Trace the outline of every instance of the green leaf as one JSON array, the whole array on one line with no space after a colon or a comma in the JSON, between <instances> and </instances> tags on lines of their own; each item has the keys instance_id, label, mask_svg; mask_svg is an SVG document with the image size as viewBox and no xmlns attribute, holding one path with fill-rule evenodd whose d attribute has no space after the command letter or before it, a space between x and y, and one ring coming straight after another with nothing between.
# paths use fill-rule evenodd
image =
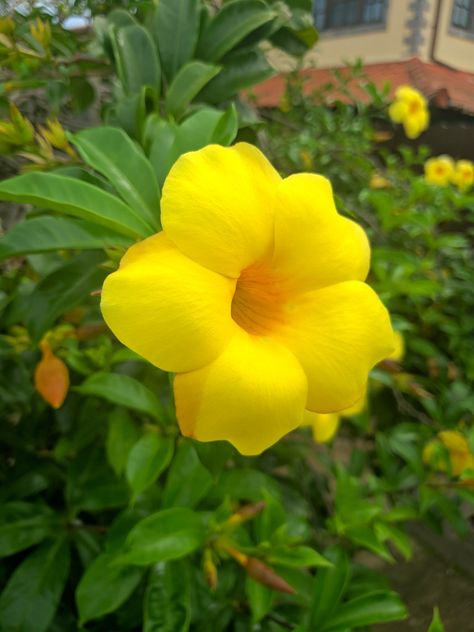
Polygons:
<instances>
[{"instance_id":1,"label":"green leaf","mask_svg":"<svg viewBox=\"0 0 474 632\"><path fill-rule=\"evenodd\" d=\"M196 54L202 59L213 61L219 60L246 36L257 28L273 19L275 15L262 0L235 0L226 3L223 7L209 23L200 36Z\"/></svg>"},{"instance_id":2,"label":"green leaf","mask_svg":"<svg viewBox=\"0 0 474 632\"><path fill-rule=\"evenodd\" d=\"M379 540L383 542L390 540L408 562L412 556L412 548L410 539L406 532L392 524L384 522L375 522L374 527L375 531Z\"/></svg>"},{"instance_id":3,"label":"green leaf","mask_svg":"<svg viewBox=\"0 0 474 632\"><path fill-rule=\"evenodd\" d=\"M183 561L178 560L159 564L151 568L143 604L143 632L185 632L189 630L191 616L190 601L190 576L188 567Z\"/></svg>"},{"instance_id":4,"label":"green leaf","mask_svg":"<svg viewBox=\"0 0 474 632\"><path fill-rule=\"evenodd\" d=\"M360 596L340 605L323 627L321 632L330 632L345 628L358 628L380 623L407 619L408 615L407 609L396 592L388 591L377 591L369 594Z\"/></svg>"},{"instance_id":5,"label":"green leaf","mask_svg":"<svg viewBox=\"0 0 474 632\"><path fill-rule=\"evenodd\" d=\"M118 476L124 471L130 451L138 438L138 431L129 413L125 410L118 408L109 413L108 418L108 429L106 441L106 452L108 461Z\"/></svg>"},{"instance_id":6,"label":"green leaf","mask_svg":"<svg viewBox=\"0 0 474 632\"><path fill-rule=\"evenodd\" d=\"M445 632L445 628L441 618L440 613L438 607L433 608L433 617L427 632Z\"/></svg>"},{"instance_id":7,"label":"green leaf","mask_svg":"<svg viewBox=\"0 0 474 632\"><path fill-rule=\"evenodd\" d=\"M268 557L268 561L273 564L277 564L288 567L302 568L303 567L332 567L333 563L311 548L303 545L284 549L272 549Z\"/></svg>"},{"instance_id":8,"label":"green leaf","mask_svg":"<svg viewBox=\"0 0 474 632\"><path fill-rule=\"evenodd\" d=\"M148 432L141 437L135 444L131 450L127 461L126 472L126 476L132 490L133 496L135 500L143 491L154 483L162 472L167 468L172 458L174 450L174 441L172 437L159 436L156 432Z\"/></svg>"},{"instance_id":9,"label":"green leaf","mask_svg":"<svg viewBox=\"0 0 474 632\"><path fill-rule=\"evenodd\" d=\"M157 512L149 516L137 524L130 533L127 539L127 550L120 558L120 563L142 565L146 565L183 557L190 554L202 544L205 535L199 515L187 508L173 508Z\"/></svg>"},{"instance_id":10,"label":"green leaf","mask_svg":"<svg viewBox=\"0 0 474 632\"><path fill-rule=\"evenodd\" d=\"M100 372L90 376L79 386L74 389L85 395L90 395L100 397L117 405L121 405L133 409L150 416L158 420L162 419L162 408L159 401L152 391L135 379L129 376L113 373Z\"/></svg>"},{"instance_id":11,"label":"green leaf","mask_svg":"<svg viewBox=\"0 0 474 632\"><path fill-rule=\"evenodd\" d=\"M113 553L103 553L92 562L82 577L76 589L76 601L79 613L81 624L114 611L129 597L138 584L143 574L143 569L135 567L126 567L114 564L118 556Z\"/></svg>"},{"instance_id":12,"label":"green leaf","mask_svg":"<svg viewBox=\"0 0 474 632\"><path fill-rule=\"evenodd\" d=\"M166 110L177 118L181 117L187 107L206 84L219 73L221 67L216 65L207 64L199 61L192 61L181 67L181 68L174 78L168 90L166 97Z\"/></svg>"},{"instance_id":13,"label":"green leaf","mask_svg":"<svg viewBox=\"0 0 474 632\"><path fill-rule=\"evenodd\" d=\"M28 312L25 318L28 329L33 339L37 342L42 336L54 323L57 318L89 297L91 292L100 288L107 272L97 266L105 260L102 252L84 252L51 273L40 281L31 294L28 301Z\"/></svg>"},{"instance_id":14,"label":"green leaf","mask_svg":"<svg viewBox=\"0 0 474 632\"><path fill-rule=\"evenodd\" d=\"M137 24L121 28L111 27L111 38L117 69L117 73L121 81L125 94L131 95L140 91L143 86L150 86L154 88L159 97L161 85L161 72L160 63L155 45L148 31L142 26Z\"/></svg>"},{"instance_id":15,"label":"green leaf","mask_svg":"<svg viewBox=\"0 0 474 632\"><path fill-rule=\"evenodd\" d=\"M27 548L54 534L59 525L59 519L49 508L42 505L23 502L11 502L0 505L0 557L7 556Z\"/></svg>"},{"instance_id":16,"label":"green leaf","mask_svg":"<svg viewBox=\"0 0 474 632\"><path fill-rule=\"evenodd\" d=\"M235 105L232 103L226 111L222 115L216 125L212 135L212 142L220 145L227 146L233 142L237 136L239 123L237 111Z\"/></svg>"},{"instance_id":17,"label":"green leaf","mask_svg":"<svg viewBox=\"0 0 474 632\"><path fill-rule=\"evenodd\" d=\"M180 68L193 57L199 32L200 3L196 0L160 0L156 9L153 32L154 37L157 44L164 73L170 82Z\"/></svg>"},{"instance_id":18,"label":"green leaf","mask_svg":"<svg viewBox=\"0 0 474 632\"><path fill-rule=\"evenodd\" d=\"M52 543L45 544L24 560L16 568L9 580L0 598L0 629L4 632L46 632L49 628L59 603L67 579L70 561L69 546L66 537L62 537Z\"/></svg>"},{"instance_id":19,"label":"green leaf","mask_svg":"<svg viewBox=\"0 0 474 632\"><path fill-rule=\"evenodd\" d=\"M145 237L153 232L152 227L132 209L116 197L99 188L80 180L51 173L31 172L0 182L0 199L27 204L33 204L41 208L51 209L67 215L71 215L109 228L119 233L135 238Z\"/></svg>"},{"instance_id":20,"label":"green leaf","mask_svg":"<svg viewBox=\"0 0 474 632\"><path fill-rule=\"evenodd\" d=\"M152 166L136 143L121 129L110 127L98 127L84 130L71 137L81 156L88 164L108 179L122 198L130 207L138 212L156 230L160 229L159 214L160 194L158 184Z\"/></svg>"},{"instance_id":21,"label":"green leaf","mask_svg":"<svg viewBox=\"0 0 474 632\"><path fill-rule=\"evenodd\" d=\"M267 61L264 54L259 50L242 50L231 54L226 58L226 62L220 73L208 83L198 96L199 99L210 103L218 103L223 102L237 94L244 89L261 82L275 74L274 70Z\"/></svg>"},{"instance_id":22,"label":"green leaf","mask_svg":"<svg viewBox=\"0 0 474 632\"><path fill-rule=\"evenodd\" d=\"M149 145L148 153L150 161L153 167L160 186L162 186L171 167L179 155L179 151L176 145L177 132L178 128L175 124L162 119L157 115L152 115L147 118L144 131L144 142L145 146Z\"/></svg>"},{"instance_id":23,"label":"green leaf","mask_svg":"<svg viewBox=\"0 0 474 632\"><path fill-rule=\"evenodd\" d=\"M180 506L193 507L197 505L202 498L205 497L212 484L212 478L209 472L201 463L191 440L183 440L179 447L168 474L163 497L163 507Z\"/></svg>"},{"instance_id":24,"label":"green leaf","mask_svg":"<svg viewBox=\"0 0 474 632\"><path fill-rule=\"evenodd\" d=\"M252 614L252 620L254 624L262 620L268 613L271 609L274 595L273 591L267 587L247 576L245 580L245 591Z\"/></svg>"},{"instance_id":25,"label":"green leaf","mask_svg":"<svg viewBox=\"0 0 474 632\"><path fill-rule=\"evenodd\" d=\"M71 249L91 250L96 249L104 249L114 247L126 247L130 245L131 239L120 234L111 232L109 228L81 220L60 217L42 216L21 221L8 231L0 240L0 259L28 254L40 253Z\"/></svg>"},{"instance_id":26,"label":"green leaf","mask_svg":"<svg viewBox=\"0 0 474 632\"><path fill-rule=\"evenodd\" d=\"M314 584L313 599L310 615L310 630L322 629L322 623L331 620L332 622L332 614L338 605L344 594L350 574L350 564L346 552L341 547L335 546L325 551L325 557L334 565L329 568L319 568L316 577Z\"/></svg>"}]
</instances>

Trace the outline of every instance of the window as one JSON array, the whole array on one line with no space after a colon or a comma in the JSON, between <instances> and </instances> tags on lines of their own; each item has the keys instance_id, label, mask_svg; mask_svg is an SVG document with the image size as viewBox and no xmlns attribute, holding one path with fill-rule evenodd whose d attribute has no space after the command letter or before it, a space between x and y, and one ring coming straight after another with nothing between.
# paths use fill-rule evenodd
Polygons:
<instances>
[{"instance_id":1,"label":"window","mask_svg":"<svg viewBox=\"0 0 474 632\"><path fill-rule=\"evenodd\" d=\"M341 29L362 26L379 25L384 24L387 0L315 0L314 5L315 26L322 31L329 29Z\"/></svg>"},{"instance_id":2,"label":"window","mask_svg":"<svg viewBox=\"0 0 474 632\"><path fill-rule=\"evenodd\" d=\"M452 22L453 27L474 33L474 0L455 0L453 5Z\"/></svg>"}]
</instances>

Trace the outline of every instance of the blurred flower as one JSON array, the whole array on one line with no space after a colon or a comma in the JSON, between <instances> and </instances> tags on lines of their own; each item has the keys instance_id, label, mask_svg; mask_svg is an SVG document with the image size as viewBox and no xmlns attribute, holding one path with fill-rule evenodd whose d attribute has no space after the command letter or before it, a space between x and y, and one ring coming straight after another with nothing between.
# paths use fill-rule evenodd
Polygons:
<instances>
[{"instance_id":1,"label":"blurred flower","mask_svg":"<svg viewBox=\"0 0 474 632\"><path fill-rule=\"evenodd\" d=\"M422 132L428 128L429 122L429 112L426 100L422 94L417 90L407 85L403 85L396 90L395 99L389 108L389 116L393 122L403 124L404 130L407 137L411 139L417 138Z\"/></svg>"},{"instance_id":2,"label":"blurred flower","mask_svg":"<svg viewBox=\"0 0 474 632\"><path fill-rule=\"evenodd\" d=\"M164 185L161 206L164 231L132 246L125 255L118 270L107 277L102 292L102 311L107 324L122 342L164 370L177 373L174 384L177 417L182 433L203 441L228 440L243 454L258 454L302 423L305 409L325 413L346 409L363 397L370 368L393 351L393 336L388 313L372 289L364 283L369 267L369 246L364 231L354 222L337 214L329 181L316 174L298 174L282 179L258 149L242 142L230 149L214 145L182 155L172 168Z\"/></svg>"},{"instance_id":3,"label":"blurred flower","mask_svg":"<svg viewBox=\"0 0 474 632\"><path fill-rule=\"evenodd\" d=\"M369 182L369 187L373 189L380 189L387 188L391 186L391 183L385 178L378 173L373 173Z\"/></svg>"},{"instance_id":4,"label":"blurred flower","mask_svg":"<svg viewBox=\"0 0 474 632\"><path fill-rule=\"evenodd\" d=\"M454 162L451 157L444 155L431 158L425 162L424 168L425 174L425 180L429 183L441 186L445 186L449 184L453 177L454 171Z\"/></svg>"},{"instance_id":5,"label":"blurred flower","mask_svg":"<svg viewBox=\"0 0 474 632\"><path fill-rule=\"evenodd\" d=\"M474 165L471 161L467 160L458 160L455 165L451 180L460 190L465 190L471 187L474 182Z\"/></svg>"},{"instance_id":6,"label":"blurred flower","mask_svg":"<svg viewBox=\"0 0 474 632\"><path fill-rule=\"evenodd\" d=\"M432 463L439 471L446 472L447 468L447 464L440 458L436 454L436 448L442 445L447 450L451 467L451 473L455 476L460 476L467 470L474 470L474 456L470 451L468 442L464 435L457 431L451 431L449 430L438 433L438 438L431 441L425 446L423 453L423 459L425 463Z\"/></svg>"},{"instance_id":7,"label":"blurred flower","mask_svg":"<svg viewBox=\"0 0 474 632\"><path fill-rule=\"evenodd\" d=\"M49 23L41 20L39 17L34 21L30 22L29 26L32 37L46 50L48 49L51 42L51 28Z\"/></svg>"},{"instance_id":8,"label":"blurred flower","mask_svg":"<svg viewBox=\"0 0 474 632\"><path fill-rule=\"evenodd\" d=\"M302 162L303 166L307 171L311 171L313 169L314 165L313 158L311 152L307 149L302 149L300 152L300 158Z\"/></svg>"},{"instance_id":9,"label":"blurred flower","mask_svg":"<svg viewBox=\"0 0 474 632\"><path fill-rule=\"evenodd\" d=\"M47 403L56 409L61 407L65 399L69 389L69 372L67 367L61 359L54 355L48 342L42 341L40 345L42 353L42 358L36 367L34 377L36 389Z\"/></svg>"}]
</instances>

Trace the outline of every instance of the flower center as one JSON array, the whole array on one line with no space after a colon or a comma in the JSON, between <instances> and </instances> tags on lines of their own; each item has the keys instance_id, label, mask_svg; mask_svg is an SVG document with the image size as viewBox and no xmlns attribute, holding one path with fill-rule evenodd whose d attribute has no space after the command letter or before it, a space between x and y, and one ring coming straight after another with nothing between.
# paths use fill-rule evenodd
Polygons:
<instances>
[{"instance_id":1,"label":"flower center","mask_svg":"<svg viewBox=\"0 0 474 632\"><path fill-rule=\"evenodd\" d=\"M232 317L236 323L249 333L257 335L267 334L284 322L284 307L286 300L286 295L279 285L277 277L263 265L255 264L243 270L237 282L231 308Z\"/></svg>"},{"instance_id":2,"label":"flower center","mask_svg":"<svg viewBox=\"0 0 474 632\"><path fill-rule=\"evenodd\" d=\"M422 105L419 101L415 100L411 100L409 104L409 114L413 115L418 113L421 109Z\"/></svg>"}]
</instances>

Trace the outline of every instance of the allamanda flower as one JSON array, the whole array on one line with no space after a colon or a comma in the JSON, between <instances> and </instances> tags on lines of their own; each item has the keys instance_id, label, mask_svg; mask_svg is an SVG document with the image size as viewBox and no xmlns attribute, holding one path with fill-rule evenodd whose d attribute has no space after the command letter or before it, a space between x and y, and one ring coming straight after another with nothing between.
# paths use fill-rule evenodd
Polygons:
<instances>
[{"instance_id":1,"label":"allamanda flower","mask_svg":"<svg viewBox=\"0 0 474 632\"><path fill-rule=\"evenodd\" d=\"M107 277L103 287L101 307L105 320L122 342L163 370L175 372L174 389L177 417L182 433L202 441L229 440L242 454L257 454L302 423L305 410L331 412L346 408L363 397L369 369L393 350L393 336L388 313L372 289L364 283L369 268L369 244L361 227L336 213L330 182L317 174L296 174L283 180L259 150L243 142L229 149L214 145L181 156L171 170L164 185L161 206L164 231L132 246L122 259L119 269Z\"/></svg>"},{"instance_id":2,"label":"allamanda flower","mask_svg":"<svg viewBox=\"0 0 474 632\"><path fill-rule=\"evenodd\" d=\"M448 430L438 433L438 439L434 439L426 445L422 455L425 462L432 462L435 448L441 443L446 449L448 453L451 469L451 473L455 476L459 476L463 474L468 470L474 470L474 456L471 452L467 440L461 432ZM439 460L435 464L437 470L446 471L446 464Z\"/></svg>"},{"instance_id":3,"label":"allamanda flower","mask_svg":"<svg viewBox=\"0 0 474 632\"><path fill-rule=\"evenodd\" d=\"M456 162L452 175L451 179L454 184L461 190L465 190L471 187L474 182L474 165L471 161L467 160L460 160Z\"/></svg>"},{"instance_id":4,"label":"allamanda flower","mask_svg":"<svg viewBox=\"0 0 474 632\"><path fill-rule=\"evenodd\" d=\"M318 443L325 443L331 440L336 433L339 427L341 419L356 416L363 412L367 405L367 392L366 395L349 408L342 410L338 413L317 413L306 410L304 418L303 425L312 426L313 436L314 441ZM403 358L405 347L404 340L402 334L395 330L394 332L394 349L387 359L393 360L398 362Z\"/></svg>"},{"instance_id":5,"label":"allamanda flower","mask_svg":"<svg viewBox=\"0 0 474 632\"><path fill-rule=\"evenodd\" d=\"M452 180L454 173L454 162L450 156L444 155L431 158L426 161L424 166L425 180L429 183L441 186L447 186Z\"/></svg>"},{"instance_id":6,"label":"allamanda flower","mask_svg":"<svg viewBox=\"0 0 474 632\"><path fill-rule=\"evenodd\" d=\"M404 130L407 137L411 139L417 138L420 134L428 128L429 122L429 112L426 100L422 94L417 90L407 85L403 85L398 88L395 93L395 99L389 108L389 115L393 122L403 124Z\"/></svg>"}]
</instances>

